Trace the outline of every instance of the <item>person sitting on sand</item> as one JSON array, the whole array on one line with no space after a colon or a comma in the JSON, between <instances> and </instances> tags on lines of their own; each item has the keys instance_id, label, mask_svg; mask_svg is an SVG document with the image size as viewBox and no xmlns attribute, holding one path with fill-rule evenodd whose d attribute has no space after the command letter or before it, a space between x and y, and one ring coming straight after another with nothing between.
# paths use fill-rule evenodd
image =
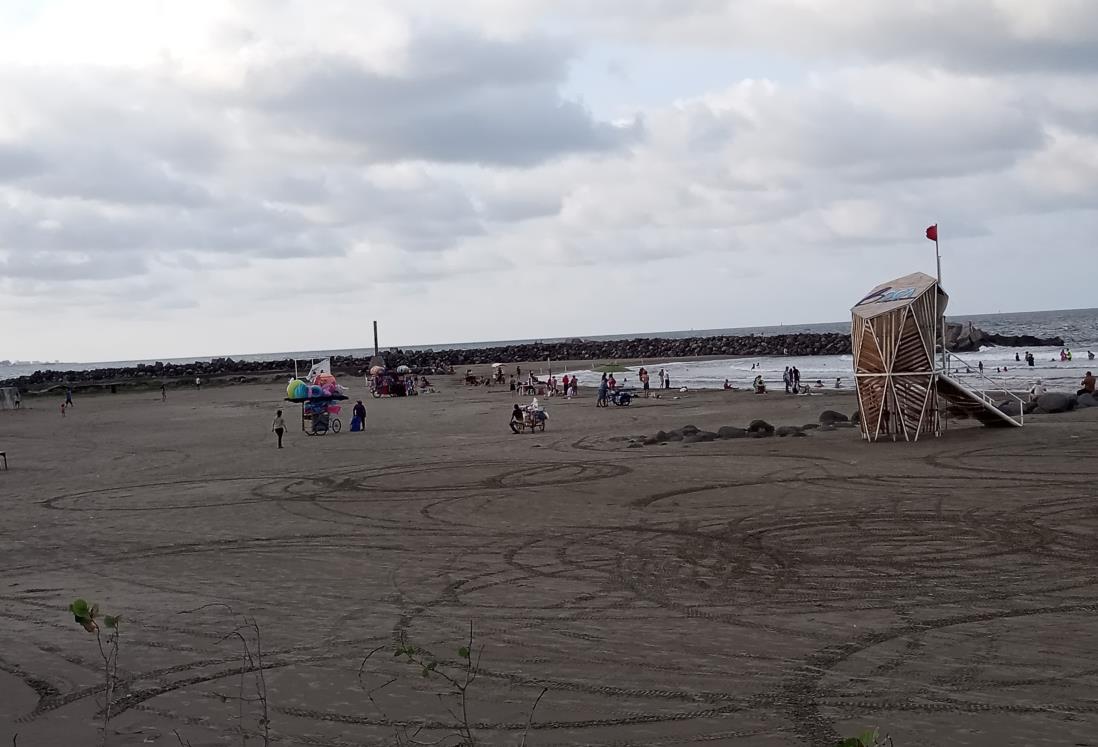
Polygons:
<instances>
[{"instance_id":1,"label":"person sitting on sand","mask_svg":"<svg viewBox=\"0 0 1098 747\"><path fill-rule=\"evenodd\" d=\"M1095 377L1091 371L1087 371L1085 376L1081 383L1081 389L1077 391L1077 397L1086 394L1094 395L1096 381Z\"/></svg>"},{"instance_id":2,"label":"person sitting on sand","mask_svg":"<svg viewBox=\"0 0 1098 747\"><path fill-rule=\"evenodd\" d=\"M520 405L516 403L514 404L510 419L509 426L513 433L517 434L520 430L519 426L523 423L524 415Z\"/></svg>"},{"instance_id":3,"label":"person sitting on sand","mask_svg":"<svg viewBox=\"0 0 1098 747\"><path fill-rule=\"evenodd\" d=\"M1029 389L1029 397L1030 401L1037 401L1038 398L1046 393L1047 389L1043 384L1041 379L1037 379L1036 383Z\"/></svg>"},{"instance_id":4,"label":"person sitting on sand","mask_svg":"<svg viewBox=\"0 0 1098 747\"><path fill-rule=\"evenodd\" d=\"M724 387L723 385L724 390L731 390L732 388L729 379L726 378L724 381Z\"/></svg>"},{"instance_id":5,"label":"person sitting on sand","mask_svg":"<svg viewBox=\"0 0 1098 747\"><path fill-rule=\"evenodd\" d=\"M766 394L766 388L764 380L761 375L757 375L753 382L754 394Z\"/></svg>"},{"instance_id":6,"label":"person sitting on sand","mask_svg":"<svg viewBox=\"0 0 1098 747\"><path fill-rule=\"evenodd\" d=\"M835 381L835 389L841 389L842 387L841 381L841 377L837 377Z\"/></svg>"},{"instance_id":7,"label":"person sitting on sand","mask_svg":"<svg viewBox=\"0 0 1098 747\"><path fill-rule=\"evenodd\" d=\"M824 384L823 386L822 380L817 380L816 384L815 385L816 388L823 388Z\"/></svg>"}]
</instances>

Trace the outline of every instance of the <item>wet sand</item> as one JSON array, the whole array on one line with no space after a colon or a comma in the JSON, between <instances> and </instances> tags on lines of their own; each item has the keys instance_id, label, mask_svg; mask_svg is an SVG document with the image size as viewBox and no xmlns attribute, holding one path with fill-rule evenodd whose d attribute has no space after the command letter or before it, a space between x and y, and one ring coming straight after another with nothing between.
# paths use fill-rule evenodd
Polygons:
<instances>
[{"instance_id":1,"label":"wet sand","mask_svg":"<svg viewBox=\"0 0 1098 747\"><path fill-rule=\"evenodd\" d=\"M241 646L228 610L202 605L225 604L259 624L271 744L304 745L394 744L394 734L427 720L418 740L438 739L454 724L440 678L391 656L399 630L443 667L459 667L471 621L481 673L468 690L468 717L481 744L520 744L532 702L545 690L528 730L528 745L823 745L876 725L898 745L1097 745L1095 642L1098 638L1097 410L1033 418L1023 430L991 430L960 424L940 439L913 444L864 445L852 429L794 438L628 447L624 437L691 424L711 430L761 417L778 426L809 423L824 409L855 410L850 393L800 397L707 392L596 410L591 391L572 401L544 400L551 415L546 433L513 436L506 425L513 398L508 391L466 388L442 376L437 395L367 401L368 432L309 437L297 430L293 405L286 449L276 450L269 426L283 387L253 385L186 391L82 398L64 420L54 400L27 400L22 412L0 412L0 450L7 450L11 471L0 473L0 619L0 744L95 744L103 674L96 643L65 612L70 600L82 596L124 617L118 689L108 743L179 745L173 729L192 745L240 744L241 724L255 745L264 731L251 673L241 686Z\"/></svg>"}]
</instances>

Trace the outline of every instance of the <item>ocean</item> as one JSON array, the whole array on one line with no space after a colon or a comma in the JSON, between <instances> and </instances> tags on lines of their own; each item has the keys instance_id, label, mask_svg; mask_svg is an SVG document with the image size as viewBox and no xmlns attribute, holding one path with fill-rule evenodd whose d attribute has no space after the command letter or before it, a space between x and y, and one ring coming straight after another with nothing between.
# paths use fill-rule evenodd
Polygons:
<instances>
[{"instance_id":1,"label":"ocean","mask_svg":"<svg viewBox=\"0 0 1098 747\"><path fill-rule=\"evenodd\" d=\"M1075 354L1072 362L1059 363L1059 348L1031 349L1037 359L1034 369L1014 361L1015 353L1025 353L1013 348L993 347L961 355L974 366L983 361L986 375L1013 388L1026 388L1040 377L1053 389L1074 389L1084 373L1098 363L1087 359L1087 350L1098 352L1098 308L947 317L950 322L971 322L977 327L991 333L1047 337L1060 336ZM679 362L657 366L653 374L661 367L670 372L674 387L721 388L726 378L736 387L745 387L760 373L771 386L780 386L783 367L795 366L802 371L802 381L820 381L832 388L837 377L847 389L853 384L851 355L838 356L786 357ZM849 332L849 321L833 323L635 333L584 337L593 340L629 339L639 337L676 338L719 335L766 335L808 332ZM104 367L126 367L154 363L154 359L84 363L0 363L0 380L31 374L38 370L85 370ZM294 358L305 360L333 355L369 356L373 349L354 349L280 352L221 356L241 360L275 360ZM559 342L572 337L534 340L486 341L398 347L408 350L491 347L536 342ZM168 359L163 362L182 363L209 361L213 357ZM598 377L579 372L581 384L593 383ZM996 368L1008 370L996 374Z\"/></svg>"}]
</instances>

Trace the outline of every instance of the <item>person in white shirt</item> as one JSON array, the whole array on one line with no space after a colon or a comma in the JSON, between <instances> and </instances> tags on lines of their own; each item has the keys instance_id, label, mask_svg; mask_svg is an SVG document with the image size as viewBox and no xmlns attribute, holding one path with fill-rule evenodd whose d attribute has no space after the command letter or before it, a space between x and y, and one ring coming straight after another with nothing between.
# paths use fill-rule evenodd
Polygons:
<instances>
[{"instance_id":1,"label":"person in white shirt","mask_svg":"<svg viewBox=\"0 0 1098 747\"><path fill-rule=\"evenodd\" d=\"M272 431L276 434L278 444L277 448L282 449L283 447L282 441L285 430L285 424L282 410L278 410L272 424Z\"/></svg>"},{"instance_id":2,"label":"person in white shirt","mask_svg":"<svg viewBox=\"0 0 1098 747\"><path fill-rule=\"evenodd\" d=\"M1035 401L1047 392L1047 388L1043 384L1041 379L1038 379L1034 385L1030 388L1029 393L1030 401Z\"/></svg>"}]
</instances>

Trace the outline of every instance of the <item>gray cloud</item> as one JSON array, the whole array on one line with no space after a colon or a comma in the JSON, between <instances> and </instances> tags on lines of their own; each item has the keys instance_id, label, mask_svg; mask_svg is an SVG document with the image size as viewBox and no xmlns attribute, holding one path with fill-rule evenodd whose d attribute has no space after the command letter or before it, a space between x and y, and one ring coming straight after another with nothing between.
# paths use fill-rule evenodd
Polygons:
<instances>
[{"instance_id":1,"label":"gray cloud","mask_svg":"<svg viewBox=\"0 0 1098 747\"><path fill-rule=\"evenodd\" d=\"M284 61L273 67L254 71L249 83L260 109L299 132L337 138L352 146L366 160L381 162L420 159L443 162L530 165L570 153L613 151L636 139L642 130L639 120L627 127L596 121L582 104L561 98L557 89L564 79L570 48L541 39L501 42L460 34L437 34L416 38L408 51L409 69L400 75L372 72L354 60L330 56Z\"/></svg>"},{"instance_id":2,"label":"gray cloud","mask_svg":"<svg viewBox=\"0 0 1098 747\"><path fill-rule=\"evenodd\" d=\"M0 143L0 183L10 180L15 180L39 173L46 168L45 160L27 147L11 144Z\"/></svg>"}]
</instances>

